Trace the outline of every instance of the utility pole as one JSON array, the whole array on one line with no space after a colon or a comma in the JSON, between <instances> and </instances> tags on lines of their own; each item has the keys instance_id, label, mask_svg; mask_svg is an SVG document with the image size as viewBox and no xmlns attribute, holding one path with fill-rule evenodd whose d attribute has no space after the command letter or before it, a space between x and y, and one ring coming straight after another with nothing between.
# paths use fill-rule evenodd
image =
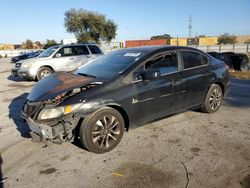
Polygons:
<instances>
[{"instance_id":1,"label":"utility pole","mask_svg":"<svg viewBox=\"0 0 250 188\"><path fill-rule=\"evenodd\" d=\"M189 31L189 38L193 37L192 36L192 15L190 15L189 19L189 23L188 27Z\"/></svg>"}]
</instances>

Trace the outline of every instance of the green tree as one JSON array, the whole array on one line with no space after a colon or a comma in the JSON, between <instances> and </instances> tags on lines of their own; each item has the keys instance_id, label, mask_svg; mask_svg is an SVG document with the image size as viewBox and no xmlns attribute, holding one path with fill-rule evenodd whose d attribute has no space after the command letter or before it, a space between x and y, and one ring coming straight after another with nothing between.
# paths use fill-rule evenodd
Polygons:
<instances>
[{"instance_id":1,"label":"green tree","mask_svg":"<svg viewBox=\"0 0 250 188\"><path fill-rule=\"evenodd\" d=\"M39 41L37 41L35 42L36 48L41 49L43 48L43 44Z\"/></svg>"},{"instance_id":2,"label":"green tree","mask_svg":"<svg viewBox=\"0 0 250 188\"><path fill-rule=\"evenodd\" d=\"M152 35L151 40L160 39L167 39L166 44L170 44L170 42L171 36L168 34L162 34L164 35L159 35L153 36Z\"/></svg>"},{"instance_id":3,"label":"green tree","mask_svg":"<svg viewBox=\"0 0 250 188\"><path fill-rule=\"evenodd\" d=\"M58 43L53 39L47 39L45 44L44 45L45 50L46 49L53 46L58 45Z\"/></svg>"},{"instance_id":4,"label":"green tree","mask_svg":"<svg viewBox=\"0 0 250 188\"><path fill-rule=\"evenodd\" d=\"M249 39L245 41L244 44L250 44L250 39Z\"/></svg>"},{"instance_id":5,"label":"green tree","mask_svg":"<svg viewBox=\"0 0 250 188\"><path fill-rule=\"evenodd\" d=\"M168 34L162 34L164 35L159 35L153 36L152 35L151 40L158 39L169 39L172 37Z\"/></svg>"},{"instance_id":6,"label":"green tree","mask_svg":"<svg viewBox=\"0 0 250 188\"><path fill-rule=\"evenodd\" d=\"M94 42L99 43L100 41L101 40L109 42L113 39L115 38L116 34L117 26L112 20L108 19L104 15L94 12L86 10L81 9L75 10L77 9L72 9L70 10L65 12L65 21L64 25L65 25L67 32L74 33L78 42Z\"/></svg>"},{"instance_id":7,"label":"green tree","mask_svg":"<svg viewBox=\"0 0 250 188\"><path fill-rule=\"evenodd\" d=\"M220 35L220 37L218 39L218 44L235 44L237 42L236 37L236 36L228 34L229 33L224 33L226 34Z\"/></svg>"},{"instance_id":8,"label":"green tree","mask_svg":"<svg viewBox=\"0 0 250 188\"><path fill-rule=\"evenodd\" d=\"M34 49L34 45L32 41L28 39L26 41L22 43L22 48L25 49Z\"/></svg>"}]
</instances>

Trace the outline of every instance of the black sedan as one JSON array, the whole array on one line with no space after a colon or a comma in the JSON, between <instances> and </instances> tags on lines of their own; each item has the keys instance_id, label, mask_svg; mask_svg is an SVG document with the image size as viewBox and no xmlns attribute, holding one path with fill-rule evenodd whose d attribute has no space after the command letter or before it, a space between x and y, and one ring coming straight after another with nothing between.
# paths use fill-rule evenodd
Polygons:
<instances>
[{"instance_id":1,"label":"black sedan","mask_svg":"<svg viewBox=\"0 0 250 188\"><path fill-rule=\"evenodd\" d=\"M116 147L122 138L124 131L157 119L165 117L171 114L179 113L191 109L196 109L201 108L203 112L211 113L215 112L220 108L223 97L228 91L229 82L227 66L222 62L205 53L196 49L186 47L166 46L156 46L152 47L145 47L125 49L115 51L101 57L81 67L73 73L58 72L38 82L34 87L28 97L22 111L22 115L26 120L31 131L32 137L38 137L44 141L50 140L55 142L70 141L79 138L86 149L92 152L99 153L103 153L111 150Z\"/></svg>"},{"instance_id":2,"label":"black sedan","mask_svg":"<svg viewBox=\"0 0 250 188\"><path fill-rule=\"evenodd\" d=\"M15 63L21 60L23 60L33 58L38 56L41 52L42 51L36 51L38 52L33 52L25 53L21 55L13 57L11 60L11 62Z\"/></svg>"}]
</instances>

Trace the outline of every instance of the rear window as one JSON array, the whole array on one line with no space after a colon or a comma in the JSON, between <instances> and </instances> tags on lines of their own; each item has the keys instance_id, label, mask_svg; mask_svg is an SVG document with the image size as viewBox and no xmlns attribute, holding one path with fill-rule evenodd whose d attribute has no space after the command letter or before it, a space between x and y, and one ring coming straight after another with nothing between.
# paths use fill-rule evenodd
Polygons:
<instances>
[{"instance_id":1,"label":"rear window","mask_svg":"<svg viewBox=\"0 0 250 188\"><path fill-rule=\"evenodd\" d=\"M152 60L148 61L145 65L145 69L158 70L160 71L161 75L163 75L175 72L178 70L178 63L177 56L175 52L170 52L155 58Z\"/></svg>"},{"instance_id":2,"label":"rear window","mask_svg":"<svg viewBox=\"0 0 250 188\"><path fill-rule=\"evenodd\" d=\"M98 49L100 48L94 45L88 45L89 48L92 54L101 54L102 53L100 49Z\"/></svg>"},{"instance_id":3,"label":"rear window","mask_svg":"<svg viewBox=\"0 0 250 188\"><path fill-rule=\"evenodd\" d=\"M187 69L195 67L201 66L208 63L207 60L207 58L199 53L190 51L183 51L182 53L184 64L184 69Z\"/></svg>"},{"instance_id":4,"label":"rear window","mask_svg":"<svg viewBox=\"0 0 250 188\"><path fill-rule=\"evenodd\" d=\"M85 55L89 54L89 52L86 46L77 46L76 45L74 54L77 55Z\"/></svg>"}]
</instances>

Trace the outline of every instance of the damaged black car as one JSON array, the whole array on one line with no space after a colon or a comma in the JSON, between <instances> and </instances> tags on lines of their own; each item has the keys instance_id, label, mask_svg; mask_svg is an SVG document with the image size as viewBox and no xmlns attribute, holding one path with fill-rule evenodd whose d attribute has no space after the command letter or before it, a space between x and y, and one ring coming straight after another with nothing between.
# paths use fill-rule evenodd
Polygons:
<instances>
[{"instance_id":1,"label":"damaged black car","mask_svg":"<svg viewBox=\"0 0 250 188\"><path fill-rule=\"evenodd\" d=\"M117 146L123 137L124 131L169 115L182 112L186 110L199 108L208 113L216 112L220 107L222 102L223 96L227 93L229 84L228 71L226 65L222 62L203 52L189 47L167 46L153 46L149 47L143 47L123 49L112 52L84 65L73 73L58 72L39 81L33 88L26 101L22 110L22 116L27 122L33 136L37 135L44 141L62 142L67 141L72 142L79 138L85 149L95 153L102 153L110 151Z\"/></svg>"}]
</instances>

